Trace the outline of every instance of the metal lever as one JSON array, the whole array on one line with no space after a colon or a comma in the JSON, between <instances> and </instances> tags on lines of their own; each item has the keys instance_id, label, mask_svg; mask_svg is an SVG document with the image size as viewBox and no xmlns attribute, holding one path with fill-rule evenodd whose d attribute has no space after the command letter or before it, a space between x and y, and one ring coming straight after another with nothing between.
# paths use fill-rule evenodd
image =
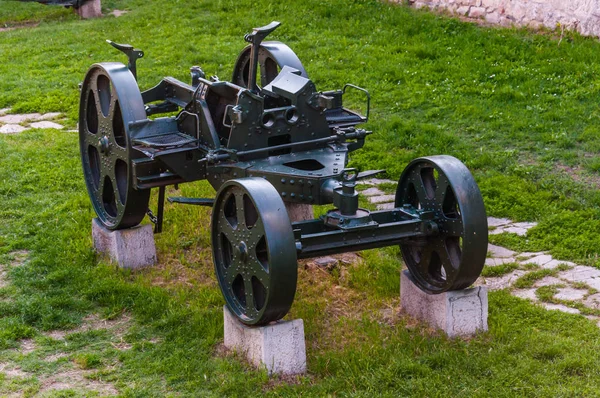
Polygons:
<instances>
[{"instance_id":1,"label":"metal lever","mask_svg":"<svg viewBox=\"0 0 600 398\"><path fill-rule=\"evenodd\" d=\"M119 44L108 40L105 41L118 50L124 53L128 58L128 68L131 72L137 81L137 70L136 65L137 59L143 58L144 54L143 50L136 49L132 46L128 44Z\"/></svg>"},{"instance_id":2,"label":"metal lever","mask_svg":"<svg viewBox=\"0 0 600 398\"><path fill-rule=\"evenodd\" d=\"M258 55L261 42L282 23L274 21L268 25L258 28L254 28L252 33L244 35L244 40L251 43L251 53L249 69L248 89L254 93L258 93L259 89L256 82L256 77L258 65Z\"/></svg>"},{"instance_id":3,"label":"metal lever","mask_svg":"<svg viewBox=\"0 0 600 398\"><path fill-rule=\"evenodd\" d=\"M368 170L370 171L365 171L358 173L356 179L359 180L371 177L386 172L386 170Z\"/></svg>"},{"instance_id":4,"label":"metal lever","mask_svg":"<svg viewBox=\"0 0 600 398\"><path fill-rule=\"evenodd\" d=\"M176 203L192 205L213 207L214 203L214 199L204 198L197 198L177 197L170 197L166 199L171 203Z\"/></svg>"}]
</instances>

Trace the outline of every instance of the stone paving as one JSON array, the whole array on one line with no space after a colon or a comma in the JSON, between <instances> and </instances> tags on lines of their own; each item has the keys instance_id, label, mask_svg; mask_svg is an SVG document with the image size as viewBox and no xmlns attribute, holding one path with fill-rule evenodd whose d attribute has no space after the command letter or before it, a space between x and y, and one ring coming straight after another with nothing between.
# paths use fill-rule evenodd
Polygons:
<instances>
[{"instance_id":1,"label":"stone paving","mask_svg":"<svg viewBox=\"0 0 600 398\"><path fill-rule=\"evenodd\" d=\"M507 289L513 295L536 303L549 310L555 310L575 314L581 314L594 321L600 326L600 269L553 258L548 252L518 252L490 244L483 274L494 275L480 277L475 284L479 286L485 286L490 290ZM385 192L377 186L382 183L395 183L390 180L371 179L359 182L367 186L359 186L360 193L379 209L389 209L394 207L394 196ZM489 234L513 233L525 237L528 230L536 226L535 222L514 222L508 219L488 217ZM491 271L493 267L504 267L503 272L486 272L486 269Z\"/></svg>"},{"instance_id":2,"label":"stone paving","mask_svg":"<svg viewBox=\"0 0 600 398\"><path fill-rule=\"evenodd\" d=\"M38 113L20 114L7 114L10 112L10 108L0 109L0 134L14 134L23 132L32 129L56 129L60 130L64 129L64 126L53 121L62 117L62 113L48 113L42 114Z\"/></svg>"}]
</instances>

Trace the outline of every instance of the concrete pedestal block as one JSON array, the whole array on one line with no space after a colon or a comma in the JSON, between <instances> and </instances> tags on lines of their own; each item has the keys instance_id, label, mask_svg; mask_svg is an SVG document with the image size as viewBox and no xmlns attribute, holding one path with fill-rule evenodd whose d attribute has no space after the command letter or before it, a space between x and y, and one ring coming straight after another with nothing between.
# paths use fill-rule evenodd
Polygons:
<instances>
[{"instance_id":1,"label":"concrete pedestal block","mask_svg":"<svg viewBox=\"0 0 600 398\"><path fill-rule=\"evenodd\" d=\"M85 19L101 17L102 16L101 5L101 0L88 0L78 8L74 10L81 18Z\"/></svg>"},{"instance_id":2,"label":"concrete pedestal block","mask_svg":"<svg viewBox=\"0 0 600 398\"><path fill-rule=\"evenodd\" d=\"M100 253L106 254L122 268L126 268L135 269L153 265L157 262L156 251L152 226L148 224L142 225L127 229L112 231L105 228L98 219L94 218L92 222L92 235L95 250Z\"/></svg>"},{"instance_id":3,"label":"concrete pedestal block","mask_svg":"<svg viewBox=\"0 0 600 398\"><path fill-rule=\"evenodd\" d=\"M250 327L243 324L224 306L224 344L227 348L242 353L256 368L265 367L269 374L282 374L289 375L306 373L306 352L304 335L303 320L281 321L265 326L257 327Z\"/></svg>"},{"instance_id":4,"label":"concrete pedestal block","mask_svg":"<svg viewBox=\"0 0 600 398\"><path fill-rule=\"evenodd\" d=\"M488 300L486 287L482 286L456 291L451 291L440 294L434 295L423 292L415 283L409 271L405 270L401 274L400 291L402 308L405 313L436 328L444 331L450 337L475 335L478 331L488 331Z\"/></svg>"},{"instance_id":5,"label":"concrete pedestal block","mask_svg":"<svg viewBox=\"0 0 600 398\"><path fill-rule=\"evenodd\" d=\"M306 204L294 203L288 202L284 202L291 223L292 222L310 220L314 219L313 209L312 205Z\"/></svg>"}]
</instances>

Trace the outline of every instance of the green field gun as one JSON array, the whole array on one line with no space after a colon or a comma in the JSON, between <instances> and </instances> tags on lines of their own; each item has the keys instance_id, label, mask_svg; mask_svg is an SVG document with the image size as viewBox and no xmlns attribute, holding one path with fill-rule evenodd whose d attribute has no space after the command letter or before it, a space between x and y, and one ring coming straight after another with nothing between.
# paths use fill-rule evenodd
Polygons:
<instances>
[{"instance_id":1,"label":"green field gun","mask_svg":"<svg viewBox=\"0 0 600 398\"><path fill-rule=\"evenodd\" d=\"M191 84L168 77L144 92L138 88L136 62L144 53L129 45L109 43L127 55L129 64L101 63L91 66L81 87L79 126L81 158L89 197L101 223L110 230L134 227L147 215L151 188L159 188L158 212L154 219L157 231L161 232L165 186L206 179L217 192L215 198L168 198L174 202L212 206L211 230L213 258L217 279L229 310L246 325L263 325L282 318L292 306L297 284L297 260L330 254L399 245L406 264L419 288L433 294L466 288L479 278L487 253L487 219L480 191L466 165L449 155L418 158L409 163L399 179L393 210L370 211L359 207L356 181L382 172L347 168L349 153L362 147L370 131L355 127L369 119L370 96L367 91L349 83L339 90L319 92L296 55L285 43L263 40L280 25L276 21L245 36L246 45L235 64L231 82L206 77L201 67L191 67ZM284 202L314 205L332 204L336 207L321 218L290 223ZM344 107L344 95L352 89L365 98L365 116Z\"/></svg>"}]
</instances>

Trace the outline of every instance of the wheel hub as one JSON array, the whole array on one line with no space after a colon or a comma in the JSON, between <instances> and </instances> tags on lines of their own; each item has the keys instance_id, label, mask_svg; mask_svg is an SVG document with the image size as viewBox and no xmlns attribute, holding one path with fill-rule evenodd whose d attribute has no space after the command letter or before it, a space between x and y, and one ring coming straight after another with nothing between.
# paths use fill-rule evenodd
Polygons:
<instances>
[{"instance_id":1,"label":"wheel hub","mask_svg":"<svg viewBox=\"0 0 600 398\"><path fill-rule=\"evenodd\" d=\"M248 259L248 249L246 243L242 240L236 247L237 255L238 259L244 263L247 263Z\"/></svg>"},{"instance_id":2,"label":"wheel hub","mask_svg":"<svg viewBox=\"0 0 600 398\"><path fill-rule=\"evenodd\" d=\"M109 139L106 135L99 139L98 147L99 145L100 152L106 155L107 153L108 155L109 147Z\"/></svg>"}]
</instances>

